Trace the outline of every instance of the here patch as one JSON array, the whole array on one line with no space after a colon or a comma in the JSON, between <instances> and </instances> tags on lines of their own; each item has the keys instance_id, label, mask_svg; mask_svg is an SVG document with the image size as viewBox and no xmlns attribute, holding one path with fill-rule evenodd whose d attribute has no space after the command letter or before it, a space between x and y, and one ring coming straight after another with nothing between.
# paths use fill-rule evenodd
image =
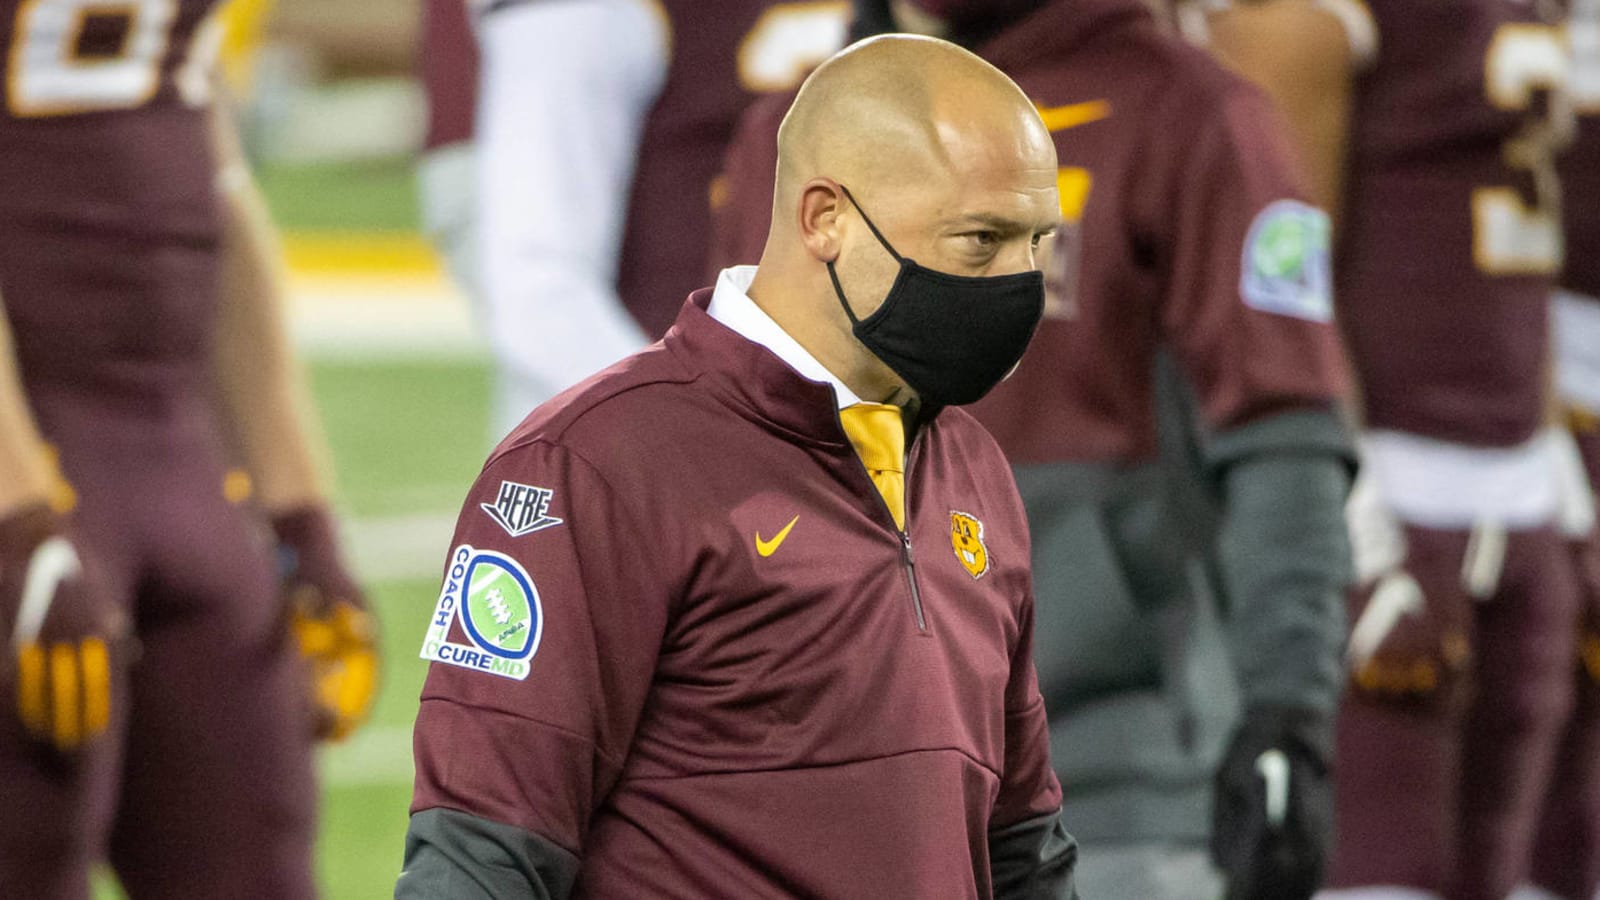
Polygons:
<instances>
[{"instance_id":1,"label":"here patch","mask_svg":"<svg viewBox=\"0 0 1600 900\"><path fill-rule=\"evenodd\" d=\"M542 637L543 620L542 607L536 587L522 566L509 556L463 544L452 552L449 569L420 654L422 659L470 669L516 680L525 680ZM452 634L459 634L466 642L452 640ZM459 631L451 627L459 621Z\"/></svg>"},{"instance_id":2,"label":"here patch","mask_svg":"<svg viewBox=\"0 0 1600 900\"><path fill-rule=\"evenodd\" d=\"M1241 261L1241 295L1246 305L1258 310L1321 323L1331 322L1333 316L1330 256L1331 230L1329 217L1321 209L1293 200L1280 200L1270 204L1259 213L1249 229Z\"/></svg>"}]
</instances>

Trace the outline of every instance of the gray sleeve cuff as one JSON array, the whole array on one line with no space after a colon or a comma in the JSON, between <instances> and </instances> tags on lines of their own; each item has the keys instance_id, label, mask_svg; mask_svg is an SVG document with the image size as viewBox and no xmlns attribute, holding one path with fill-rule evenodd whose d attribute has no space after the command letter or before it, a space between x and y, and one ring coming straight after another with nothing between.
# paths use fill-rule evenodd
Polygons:
<instances>
[{"instance_id":1,"label":"gray sleeve cuff","mask_svg":"<svg viewBox=\"0 0 1600 900\"><path fill-rule=\"evenodd\" d=\"M1223 471L1224 517L1217 548L1232 654L1246 706L1273 706L1332 716L1343 681L1342 651L1345 632L1345 594L1351 580L1350 546L1342 509L1352 478L1346 459L1326 453L1289 451L1250 453Z\"/></svg>"},{"instance_id":2,"label":"gray sleeve cuff","mask_svg":"<svg viewBox=\"0 0 1600 900\"><path fill-rule=\"evenodd\" d=\"M994 900L1078 900L1075 885L1077 844L1061 823L1059 811L989 831L988 839Z\"/></svg>"},{"instance_id":3,"label":"gray sleeve cuff","mask_svg":"<svg viewBox=\"0 0 1600 900\"><path fill-rule=\"evenodd\" d=\"M1221 474L1228 466L1264 453L1295 453L1329 457L1339 460L1353 476L1359 458L1350 431L1335 413L1325 410L1300 410L1267 417L1239 427L1209 434L1203 440L1203 464L1213 476Z\"/></svg>"},{"instance_id":4,"label":"gray sleeve cuff","mask_svg":"<svg viewBox=\"0 0 1600 900\"><path fill-rule=\"evenodd\" d=\"M394 894L395 900L493 900L516 897L532 900L565 900L571 892L580 865L576 855L531 832L454 810L435 807L412 814L406 837L404 863Z\"/></svg>"}]
</instances>

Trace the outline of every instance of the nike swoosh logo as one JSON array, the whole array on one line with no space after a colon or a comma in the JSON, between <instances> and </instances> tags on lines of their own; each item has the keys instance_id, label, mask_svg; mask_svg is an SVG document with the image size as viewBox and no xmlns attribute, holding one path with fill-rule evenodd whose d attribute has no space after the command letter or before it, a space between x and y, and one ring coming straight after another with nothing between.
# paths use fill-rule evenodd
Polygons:
<instances>
[{"instance_id":1,"label":"nike swoosh logo","mask_svg":"<svg viewBox=\"0 0 1600 900\"><path fill-rule=\"evenodd\" d=\"M47 539L38 546L32 555L24 580L13 637L13 645L19 647L35 641L47 616L61 582L81 574L81 562L71 543L63 537L56 536Z\"/></svg>"},{"instance_id":2,"label":"nike swoosh logo","mask_svg":"<svg viewBox=\"0 0 1600 900\"><path fill-rule=\"evenodd\" d=\"M1038 107L1038 111L1048 130L1053 133L1066 130L1109 118L1113 112L1109 100L1101 99L1053 107Z\"/></svg>"},{"instance_id":3,"label":"nike swoosh logo","mask_svg":"<svg viewBox=\"0 0 1600 900\"><path fill-rule=\"evenodd\" d=\"M798 520L798 514L774 537L770 540L764 540L757 531L755 535L755 541L758 554L762 557L769 557L773 555L784 541Z\"/></svg>"}]
</instances>

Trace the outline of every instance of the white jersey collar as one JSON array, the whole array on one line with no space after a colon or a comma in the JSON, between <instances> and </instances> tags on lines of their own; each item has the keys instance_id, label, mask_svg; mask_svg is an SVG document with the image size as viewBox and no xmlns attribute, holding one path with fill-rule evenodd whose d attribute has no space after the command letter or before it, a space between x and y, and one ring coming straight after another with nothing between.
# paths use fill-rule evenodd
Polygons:
<instances>
[{"instance_id":1,"label":"white jersey collar","mask_svg":"<svg viewBox=\"0 0 1600 900\"><path fill-rule=\"evenodd\" d=\"M856 394L803 347L749 297L747 292L756 274L757 266L745 265L725 269L719 274L707 312L714 319L746 339L767 349L806 379L832 386L840 410L863 401Z\"/></svg>"}]
</instances>

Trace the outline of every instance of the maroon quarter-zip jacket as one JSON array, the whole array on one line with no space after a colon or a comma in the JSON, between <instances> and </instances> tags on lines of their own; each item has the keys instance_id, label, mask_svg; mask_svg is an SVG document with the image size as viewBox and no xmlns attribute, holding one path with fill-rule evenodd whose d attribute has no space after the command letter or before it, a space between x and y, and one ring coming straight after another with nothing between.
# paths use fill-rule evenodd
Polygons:
<instances>
[{"instance_id":1,"label":"maroon quarter-zip jacket","mask_svg":"<svg viewBox=\"0 0 1600 900\"><path fill-rule=\"evenodd\" d=\"M1049 759L1046 720L1031 661L1032 608L1027 527L1006 461L987 434L965 412L949 408L922 425L912 441L907 469L908 525L901 534L842 430L831 387L804 379L774 355L709 317L705 290L691 298L665 340L543 406L495 450L463 507L423 656L433 661L415 730L416 780L413 814L449 809L521 830L566 850L578 861L576 896L595 898L976 898L1070 894L1071 853L1041 853L1052 874L990 861L998 836L1055 820L1061 796Z\"/></svg>"}]
</instances>

